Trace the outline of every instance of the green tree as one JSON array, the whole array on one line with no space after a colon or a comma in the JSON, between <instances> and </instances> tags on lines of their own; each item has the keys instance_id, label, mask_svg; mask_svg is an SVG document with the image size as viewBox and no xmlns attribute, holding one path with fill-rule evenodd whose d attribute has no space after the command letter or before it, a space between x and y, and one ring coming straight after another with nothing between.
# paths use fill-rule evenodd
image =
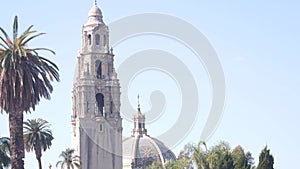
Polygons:
<instances>
[{"instance_id":1,"label":"green tree","mask_svg":"<svg viewBox=\"0 0 300 169\"><path fill-rule=\"evenodd\" d=\"M195 145L193 143L189 143L185 145L183 149L184 150L181 150L178 156L178 159L185 158L192 159L195 148Z\"/></svg>"},{"instance_id":2,"label":"green tree","mask_svg":"<svg viewBox=\"0 0 300 169\"><path fill-rule=\"evenodd\" d=\"M258 169L274 169L273 166L274 162L274 158L273 155L270 154L270 149L266 148L268 147L266 145L265 147L261 152L259 158L259 162L257 168Z\"/></svg>"},{"instance_id":3,"label":"green tree","mask_svg":"<svg viewBox=\"0 0 300 169\"><path fill-rule=\"evenodd\" d=\"M61 166L61 169L65 169L63 168L67 167L67 169L72 169L70 168L74 169L75 166L76 168L80 169L81 167L80 157L76 155L73 155L75 151L74 149L69 149L69 148L64 151L63 150L59 156L59 157L63 159L62 160L57 162L56 165L56 167Z\"/></svg>"},{"instance_id":4,"label":"green tree","mask_svg":"<svg viewBox=\"0 0 300 169\"><path fill-rule=\"evenodd\" d=\"M252 168L254 164L254 158L253 158L251 153L249 152L247 152L245 156L248 164L248 165L252 166L249 168Z\"/></svg>"},{"instance_id":5,"label":"green tree","mask_svg":"<svg viewBox=\"0 0 300 169\"><path fill-rule=\"evenodd\" d=\"M11 147L11 169L24 169L24 156L23 119L23 112L30 112L31 110L35 110L35 107L39 102L41 98L50 99L50 94L53 90L53 88L50 81L54 80L59 81L58 67L51 61L39 55L38 51L49 51L55 55L54 51L44 48L29 48L29 42L35 38L44 34L31 30L33 25L26 29L24 33L18 36L18 21L16 15L13 25L13 38L11 39L1 26L0 30L2 34L0 37L0 112L5 112L9 114L9 124Z\"/></svg>"},{"instance_id":6,"label":"green tree","mask_svg":"<svg viewBox=\"0 0 300 169\"><path fill-rule=\"evenodd\" d=\"M230 151L230 147L228 143L224 142L220 142L219 144L211 148L211 149L207 157L207 161L208 163L209 169L233 169L233 159Z\"/></svg>"},{"instance_id":7,"label":"green tree","mask_svg":"<svg viewBox=\"0 0 300 169\"><path fill-rule=\"evenodd\" d=\"M170 160L166 162L165 167L167 169L192 169L193 167L191 159L190 159L183 157L182 158L175 160L177 161L172 161Z\"/></svg>"},{"instance_id":8,"label":"green tree","mask_svg":"<svg viewBox=\"0 0 300 169\"><path fill-rule=\"evenodd\" d=\"M153 161L151 165L146 167L148 169L163 169L163 167L161 163L157 161Z\"/></svg>"},{"instance_id":9,"label":"green tree","mask_svg":"<svg viewBox=\"0 0 300 169\"><path fill-rule=\"evenodd\" d=\"M172 160L168 160L165 164L165 168L168 169L174 169L172 168L176 169L174 167L174 163L176 163Z\"/></svg>"},{"instance_id":10,"label":"green tree","mask_svg":"<svg viewBox=\"0 0 300 169\"><path fill-rule=\"evenodd\" d=\"M208 168L208 164L206 158L207 160L207 147L205 142L204 141L200 141L197 146L194 147L193 158L194 162L198 169L204 169ZM201 145L204 145L205 149L205 151L202 150Z\"/></svg>"},{"instance_id":11,"label":"green tree","mask_svg":"<svg viewBox=\"0 0 300 169\"><path fill-rule=\"evenodd\" d=\"M24 140L25 148L28 152L33 151L35 152L36 158L38 162L39 169L42 169L41 159L42 155L42 150L45 151L51 147L53 138L51 130L49 129L50 125L49 124L46 120L40 119L31 119L33 120L28 119L24 124Z\"/></svg>"},{"instance_id":12,"label":"green tree","mask_svg":"<svg viewBox=\"0 0 300 169\"><path fill-rule=\"evenodd\" d=\"M195 149L196 146L194 144L190 143L189 143L185 145L183 150L179 153L177 160L174 164L174 168L184 168L188 169L193 168L193 157Z\"/></svg>"},{"instance_id":13,"label":"green tree","mask_svg":"<svg viewBox=\"0 0 300 169\"><path fill-rule=\"evenodd\" d=\"M233 148L232 154L231 152L234 162L234 169L250 169L252 164L254 163L252 162L253 158L251 157L251 153L249 152L248 151L246 155L244 151L244 150L239 144L234 150Z\"/></svg>"},{"instance_id":14,"label":"green tree","mask_svg":"<svg viewBox=\"0 0 300 169\"><path fill-rule=\"evenodd\" d=\"M10 156L9 158L10 150L10 142L9 138L5 137L1 137L0 140L0 169L6 168L9 167L10 163Z\"/></svg>"}]
</instances>

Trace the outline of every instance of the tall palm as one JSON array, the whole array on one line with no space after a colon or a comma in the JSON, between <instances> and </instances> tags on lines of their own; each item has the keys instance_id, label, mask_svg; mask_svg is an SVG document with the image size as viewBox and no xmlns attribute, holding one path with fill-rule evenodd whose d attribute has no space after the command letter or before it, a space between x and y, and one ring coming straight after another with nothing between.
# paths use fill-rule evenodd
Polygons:
<instances>
[{"instance_id":1,"label":"tall palm","mask_svg":"<svg viewBox=\"0 0 300 169\"><path fill-rule=\"evenodd\" d=\"M50 125L49 124L46 120L40 119L28 119L24 124L24 140L25 148L28 152L30 151L34 151L36 155L36 158L38 162L39 169L42 169L41 159L42 155L42 150L45 151L51 147L53 138L51 130L49 129Z\"/></svg>"},{"instance_id":2,"label":"tall palm","mask_svg":"<svg viewBox=\"0 0 300 169\"><path fill-rule=\"evenodd\" d=\"M10 142L9 138L5 137L1 137L0 140L0 169L2 169L8 167L10 164L10 156L9 158L10 150Z\"/></svg>"},{"instance_id":3,"label":"tall palm","mask_svg":"<svg viewBox=\"0 0 300 169\"><path fill-rule=\"evenodd\" d=\"M54 90L50 82L54 80L59 81L58 67L51 61L39 55L38 51L49 51L55 55L54 51L44 48L29 48L28 45L31 40L43 34L32 30L33 25L26 29L24 33L18 36L18 23L16 15L13 25L13 39L10 39L7 33L0 26L0 32L3 34L0 37L0 112L5 112L9 114L9 124L11 147L11 169L24 169L24 156L23 129L23 112L30 112L31 110L35 110L35 107L39 102L41 98L50 99L50 93Z\"/></svg>"},{"instance_id":4,"label":"tall palm","mask_svg":"<svg viewBox=\"0 0 300 169\"><path fill-rule=\"evenodd\" d=\"M64 169L66 165L67 169L74 169L75 166L76 168L80 169L81 167L80 157L76 155L73 155L75 151L74 149L69 149L69 148L64 151L63 150L59 156L59 157L63 159L62 160L57 162L56 165L56 167L61 166L61 169Z\"/></svg>"},{"instance_id":5,"label":"tall palm","mask_svg":"<svg viewBox=\"0 0 300 169\"><path fill-rule=\"evenodd\" d=\"M207 165L206 161L207 153L206 155L207 150L206 143L204 141L200 141L197 146L194 147L193 158L194 161L198 169L204 169L208 168ZM205 149L205 152L204 152L201 148L201 145L204 145Z\"/></svg>"}]
</instances>

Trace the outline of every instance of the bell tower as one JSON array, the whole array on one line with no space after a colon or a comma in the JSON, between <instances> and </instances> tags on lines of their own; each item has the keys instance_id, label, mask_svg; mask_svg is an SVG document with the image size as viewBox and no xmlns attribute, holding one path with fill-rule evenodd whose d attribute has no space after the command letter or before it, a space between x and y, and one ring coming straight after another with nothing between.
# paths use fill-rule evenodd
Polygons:
<instances>
[{"instance_id":1,"label":"bell tower","mask_svg":"<svg viewBox=\"0 0 300 169\"><path fill-rule=\"evenodd\" d=\"M122 169L122 119L120 115L120 85L114 67L114 57L113 50L109 48L109 31L103 20L103 16L95 0L94 6L89 11L87 23L82 27L82 45L77 58L77 63L73 88L73 95L72 99L73 103L72 120L72 145L78 155L80 156L82 164L82 169Z\"/></svg>"}]
</instances>

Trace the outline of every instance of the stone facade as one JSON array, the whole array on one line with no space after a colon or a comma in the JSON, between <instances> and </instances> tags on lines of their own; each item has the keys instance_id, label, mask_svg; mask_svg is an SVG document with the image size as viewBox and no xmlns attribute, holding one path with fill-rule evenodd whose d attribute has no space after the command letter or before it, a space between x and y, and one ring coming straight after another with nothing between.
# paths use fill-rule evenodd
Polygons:
<instances>
[{"instance_id":1,"label":"stone facade","mask_svg":"<svg viewBox=\"0 0 300 169\"><path fill-rule=\"evenodd\" d=\"M73 97L72 130L72 145L76 152L81 157L82 169L122 169L122 119L120 115L120 85L114 67L114 55L112 49L109 49L109 32L108 28L103 21L102 13L95 3L89 12L88 17L88 22L82 27L82 45L77 58L77 63L73 88Z\"/></svg>"}]
</instances>

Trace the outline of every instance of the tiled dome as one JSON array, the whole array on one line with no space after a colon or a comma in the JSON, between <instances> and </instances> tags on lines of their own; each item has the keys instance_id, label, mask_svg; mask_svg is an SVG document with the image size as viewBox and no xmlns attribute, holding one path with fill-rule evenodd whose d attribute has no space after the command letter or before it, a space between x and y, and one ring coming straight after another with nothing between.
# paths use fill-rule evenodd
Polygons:
<instances>
[{"instance_id":1,"label":"tiled dome","mask_svg":"<svg viewBox=\"0 0 300 169\"><path fill-rule=\"evenodd\" d=\"M88 14L88 17L101 17L102 19L102 16L103 18L102 13L99 7L95 5L90 9L90 10Z\"/></svg>"},{"instance_id":2,"label":"tiled dome","mask_svg":"<svg viewBox=\"0 0 300 169\"><path fill-rule=\"evenodd\" d=\"M176 157L172 151L160 141L159 140L146 135L140 135L135 137L133 136L129 137L123 140L123 169L129 168L131 169L131 166L134 161L137 163L136 166L147 166L151 165L153 161L158 161L162 164L164 164L169 160L171 160L176 161Z\"/></svg>"},{"instance_id":3,"label":"tiled dome","mask_svg":"<svg viewBox=\"0 0 300 169\"><path fill-rule=\"evenodd\" d=\"M91 9L90 10L88 14L88 23L85 25L96 24L103 23L103 19L102 21L103 16L101 11L99 7L97 6L96 1L95 3Z\"/></svg>"}]
</instances>

